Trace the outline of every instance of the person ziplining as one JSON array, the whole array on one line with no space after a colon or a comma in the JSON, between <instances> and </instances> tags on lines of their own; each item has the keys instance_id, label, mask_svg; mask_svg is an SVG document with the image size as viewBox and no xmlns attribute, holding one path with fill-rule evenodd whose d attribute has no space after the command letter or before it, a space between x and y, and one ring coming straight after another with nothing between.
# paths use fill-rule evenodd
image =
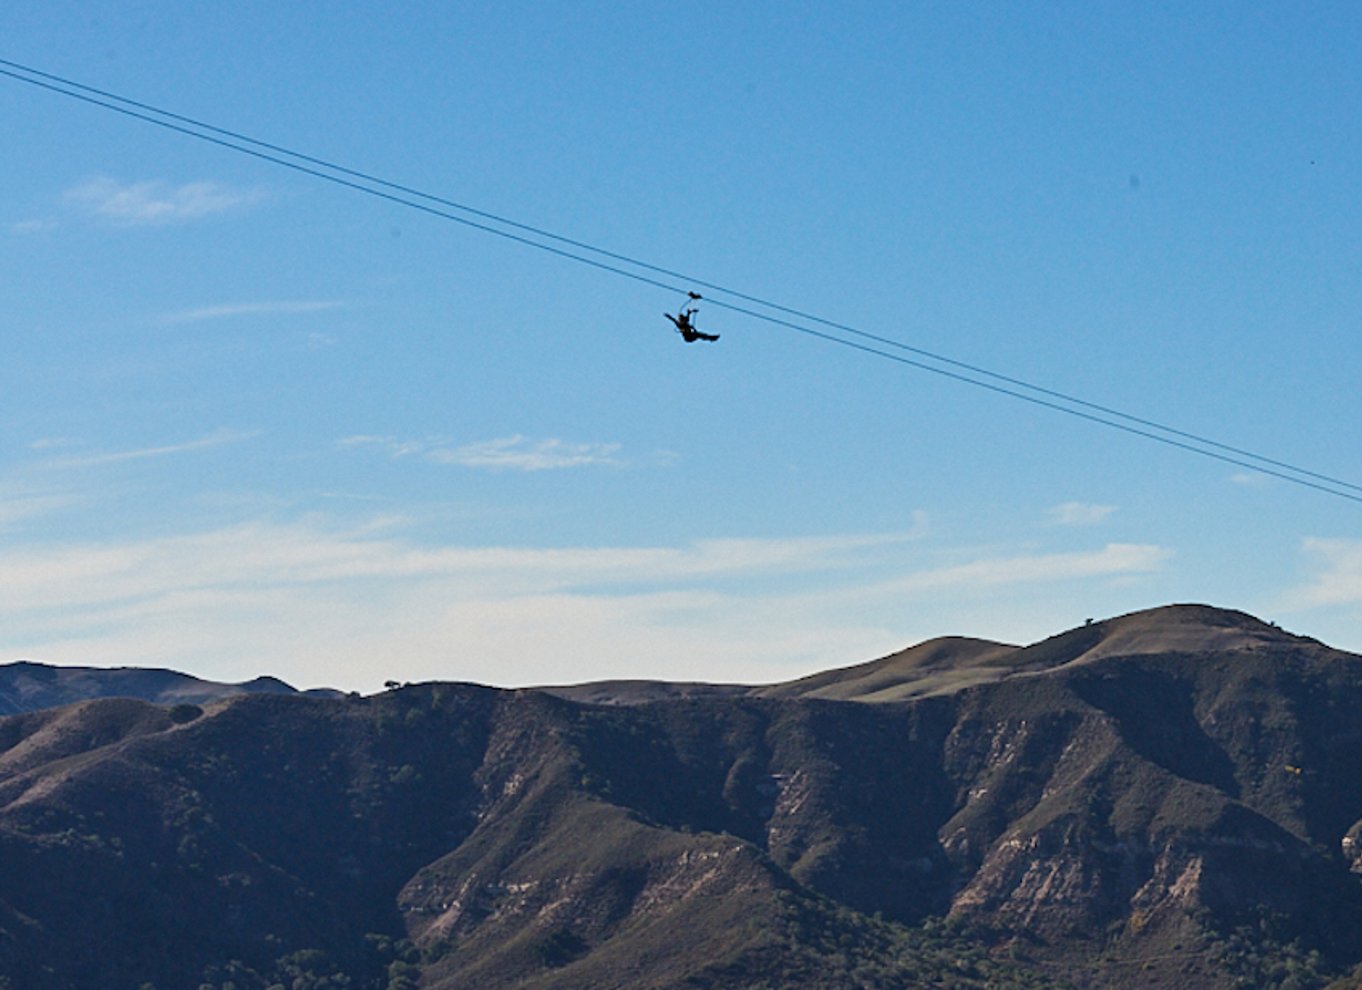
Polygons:
<instances>
[{"instance_id":1,"label":"person ziplining","mask_svg":"<svg viewBox=\"0 0 1362 990\"><path fill-rule=\"evenodd\" d=\"M674 325L677 331L686 343L693 343L697 341L706 341L711 342L719 340L719 335L705 333L697 329L692 321L692 317L699 310L692 306L680 309L679 313L676 317L669 313L663 313ZM701 295L692 291L687 293L689 300L694 301L702 299Z\"/></svg>"}]
</instances>

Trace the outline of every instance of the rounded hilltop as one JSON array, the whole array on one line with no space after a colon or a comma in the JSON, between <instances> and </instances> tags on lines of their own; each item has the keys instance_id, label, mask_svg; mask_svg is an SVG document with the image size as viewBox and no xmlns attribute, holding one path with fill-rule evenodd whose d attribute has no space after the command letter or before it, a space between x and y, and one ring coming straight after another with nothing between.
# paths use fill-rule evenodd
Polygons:
<instances>
[{"instance_id":1,"label":"rounded hilltop","mask_svg":"<svg viewBox=\"0 0 1362 990\"><path fill-rule=\"evenodd\" d=\"M1265 621L1245 612L1202 604L1174 604L1133 612L1080 628L1098 631L1101 638L1076 659L1091 660L1112 656L1176 653L1190 654L1232 652L1288 646L1320 645L1317 640L1292 634L1274 623Z\"/></svg>"}]
</instances>

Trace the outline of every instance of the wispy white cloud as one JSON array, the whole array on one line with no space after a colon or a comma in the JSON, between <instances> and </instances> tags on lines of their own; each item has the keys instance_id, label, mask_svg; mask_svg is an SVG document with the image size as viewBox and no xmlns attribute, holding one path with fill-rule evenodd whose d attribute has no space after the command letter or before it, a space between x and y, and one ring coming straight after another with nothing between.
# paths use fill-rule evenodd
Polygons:
<instances>
[{"instance_id":1,"label":"wispy white cloud","mask_svg":"<svg viewBox=\"0 0 1362 990\"><path fill-rule=\"evenodd\" d=\"M34 440L28 444L29 449L35 451L45 451L69 446L73 443L70 439L63 437L43 437Z\"/></svg>"},{"instance_id":2,"label":"wispy white cloud","mask_svg":"<svg viewBox=\"0 0 1362 990\"><path fill-rule=\"evenodd\" d=\"M858 554L909 540L912 534L851 535L814 538L705 540L679 547L591 547L559 548L424 546L400 537L401 520L385 515L348 528L326 528L313 523L282 525L258 522L213 531L149 540L70 547L50 552L35 548L0 561L0 587L9 602L87 604L159 594L166 588L284 587L379 579L389 581L437 579L483 593L547 593L610 585L841 568Z\"/></svg>"},{"instance_id":3,"label":"wispy white cloud","mask_svg":"<svg viewBox=\"0 0 1362 990\"><path fill-rule=\"evenodd\" d=\"M344 307L344 302L333 300L303 300L299 301L270 301L209 306L174 312L161 318L164 324L179 324L245 316L260 316L302 314L333 310Z\"/></svg>"},{"instance_id":4,"label":"wispy white cloud","mask_svg":"<svg viewBox=\"0 0 1362 990\"><path fill-rule=\"evenodd\" d=\"M622 463L617 456L621 446L617 443L572 443L557 439L532 440L519 435L454 447L445 447L428 452L427 458L437 463L498 470L538 471L589 466L608 466Z\"/></svg>"},{"instance_id":5,"label":"wispy white cloud","mask_svg":"<svg viewBox=\"0 0 1362 990\"><path fill-rule=\"evenodd\" d=\"M1310 559L1313 575L1308 582L1287 592L1284 605L1287 609L1307 609L1339 605L1362 605L1362 539L1338 538L1306 538L1302 544L1302 552Z\"/></svg>"},{"instance_id":6,"label":"wispy white cloud","mask_svg":"<svg viewBox=\"0 0 1362 990\"><path fill-rule=\"evenodd\" d=\"M2 485L0 489L0 533L13 530L30 521L68 509L82 501L81 497L72 492L35 489Z\"/></svg>"},{"instance_id":7,"label":"wispy white cloud","mask_svg":"<svg viewBox=\"0 0 1362 990\"><path fill-rule=\"evenodd\" d=\"M316 496L323 499L342 501L365 502L379 502L386 503L394 500L392 496L339 491L317 491Z\"/></svg>"},{"instance_id":8,"label":"wispy white cloud","mask_svg":"<svg viewBox=\"0 0 1362 990\"><path fill-rule=\"evenodd\" d=\"M940 568L925 570L894 581L892 585L905 591L938 590L963 587L975 589L1008 585L1056 582L1147 573L1157 570L1171 558L1172 550L1155 545L1110 543L1099 550L990 557Z\"/></svg>"},{"instance_id":9,"label":"wispy white cloud","mask_svg":"<svg viewBox=\"0 0 1362 990\"><path fill-rule=\"evenodd\" d=\"M403 440L388 436L358 435L341 439L337 444L343 448L378 447L393 457L419 456L433 463L492 470L539 471L598 466L622 466L625 462L619 455L622 446L617 443L575 443L553 438L535 440L519 435L460 445L439 439Z\"/></svg>"},{"instance_id":10,"label":"wispy white cloud","mask_svg":"<svg viewBox=\"0 0 1362 990\"><path fill-rule=\"evenodd\" d=\"M58 469L85 468L176 455L245 441L259 434L228 429L221 429L202 437L179 443L126 450L97 453L60 458L47 461L43 466Z\"/></svg>"},{"instance_id":11,"label":"wispy white cloud","mask_svg":"<svg viewBox=\"0 0 1362 990\"><path fill-rule=\"evenodd\" d=\"M296 681L375 687L391 672L404 679L443 677L502 683L541 683L593 676L682 674L686 655L699 675L760 678L761 659L807 660L811 644L839 639L849 651L863 646L859 637L835 637L807 607L798 618L757 594L735 599L711 589L716 580L846 569L858 556L904 540L903 534L796 539L703 541L688 546L555 548L420 546L391 531L386 517L374 525L332 530L311 522L286 525L255 523L170 538L18 549L0 559L0 652L76 662L162 664L212 675L233 673L218 665L245 662Z\"/></svg>"},{"instance_id":12,"label":"wispy white cloud","mask_svg":"<svg viewBox=\"0 0 1362 990\"><path fill-rule=\"evenodd\" d=\"M45 219L29 219L10 223L7 228L11 234L22 236L41 233L55 229L57 225L56 221Z\"/></svg>"},{"instance_id":13,"label":"wispy white cloud","mask_svg":"<svg viewBox=\"0 0 1362 990\"><path fill-rule=\"evenodd\" d=\"M235 188L211 181L198 181L176 185L161 181L123 183L108 177L97 177L68 190L64 198L69 203L106 220L123 225L149 225L188 221L226 212L258 203L265 197L261 190Z\"/></svg>"},{"instance_id":14,"label":"wispy white cloud","mask_svg":"<svg viewBox=\"0 0 1362 990\"><path fill-rule=\"evenodd\" d=\"M405 441L389 436L361 434L343 438L337 442L337 446L343 449L369 447L379 448L392 457L397 458L424 453L433 447L438 448L442 442L437 440Z\"/></svg>"},{"instance_id":15,"label":"wispy white cloud","mask_svg":"<svg viewBox=\"0 0 1362 990\"><path fill-rule=\"evenodd\" d=\"M295 682L375 689L386 677L464 679L503 684L545 683L624 676L747 681L779 680L823 667L866 659L909 644L904 615L940 596L992 615L1024 591L1052 601L1058 583L1139 573L1158 567L1168 554L1158 548L1114 544L1091 552L977 558L945 567L923 566L917 531L783 539L719 539L670 546L516 547L417 543L400 522L384 516L347 529L313 519L287 524L255 521L227 528L138 541L19 547L0 558L0 654L37 656L67 662L160 664L232 680L268 670ZM980 633L975 622L956 628L931 627L926 634ZM874 580L888 569L901 571L898 579Z\"/></svg>"},{"instance_id":16,"label":"wispy white cloud","mask_svg":"<svg viewBox=\"0 0 1362 990\"><path fill-rule=\"evenodd\" d=\"M1053 507L1049 511L1049 519L1054 525L1071 526L1091 526L1102 522L1116 510L1116 506L1094 504L1075 501L1069 501Z\"/></svg>"}]
</instances>

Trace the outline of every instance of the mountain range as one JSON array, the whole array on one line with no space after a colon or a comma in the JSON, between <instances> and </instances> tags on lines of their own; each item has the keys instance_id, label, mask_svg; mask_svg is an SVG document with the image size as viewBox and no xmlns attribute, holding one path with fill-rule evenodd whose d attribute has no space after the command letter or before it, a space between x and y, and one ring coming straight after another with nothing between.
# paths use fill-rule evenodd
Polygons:
<instances>
[{"instance_id":1,"label":"mountain range","mask_svg":"<svg viewBox=\"0 0 1362 990\"><path fill-rule=\"evenodd\" d=\"M1361 987L1362 971L1362 658L1232 610L1181 604L1093 622L1025 647L951 636L877 660L772 686L617 681L508 691L454 682L405 685L371 696L298 692L274 678L223 686L164 671L64 668L28 663L0 666L0 792L0 988L68 990L329 990L810 987Z\"/></svg>"}]
</instances>

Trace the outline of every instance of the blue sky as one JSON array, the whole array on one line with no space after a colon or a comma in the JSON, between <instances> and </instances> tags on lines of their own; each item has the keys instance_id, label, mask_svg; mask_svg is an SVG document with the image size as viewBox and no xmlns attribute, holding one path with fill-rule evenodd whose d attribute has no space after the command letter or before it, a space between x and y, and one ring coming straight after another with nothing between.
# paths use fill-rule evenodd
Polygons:
<instances>
[{"instance_id":1,"label":"blue sky","mask_svg":"<svg viewBox=\"0 0 1362 990\"><path fill-rule=\"evenodd\" d=\"M385 680L457 679L511 685L616 677L772 681L872 658L935 635L957 634L1026 643L1093 618L1184 600L1241 608L1349 650L1362 650L1362 505L1108 429L723 309L715 292L698 318L721 342L687 347L662 318L679 296L0 77L0 336L0 659L167 666L226 681L270 672L298 684L374 690ZM1348 481L1362 484L1358 341L1362 261L1362 16L1352 4L465 4L51 3L8 13L0 56L781 304Z\"/></svg>"}]
</instances>

